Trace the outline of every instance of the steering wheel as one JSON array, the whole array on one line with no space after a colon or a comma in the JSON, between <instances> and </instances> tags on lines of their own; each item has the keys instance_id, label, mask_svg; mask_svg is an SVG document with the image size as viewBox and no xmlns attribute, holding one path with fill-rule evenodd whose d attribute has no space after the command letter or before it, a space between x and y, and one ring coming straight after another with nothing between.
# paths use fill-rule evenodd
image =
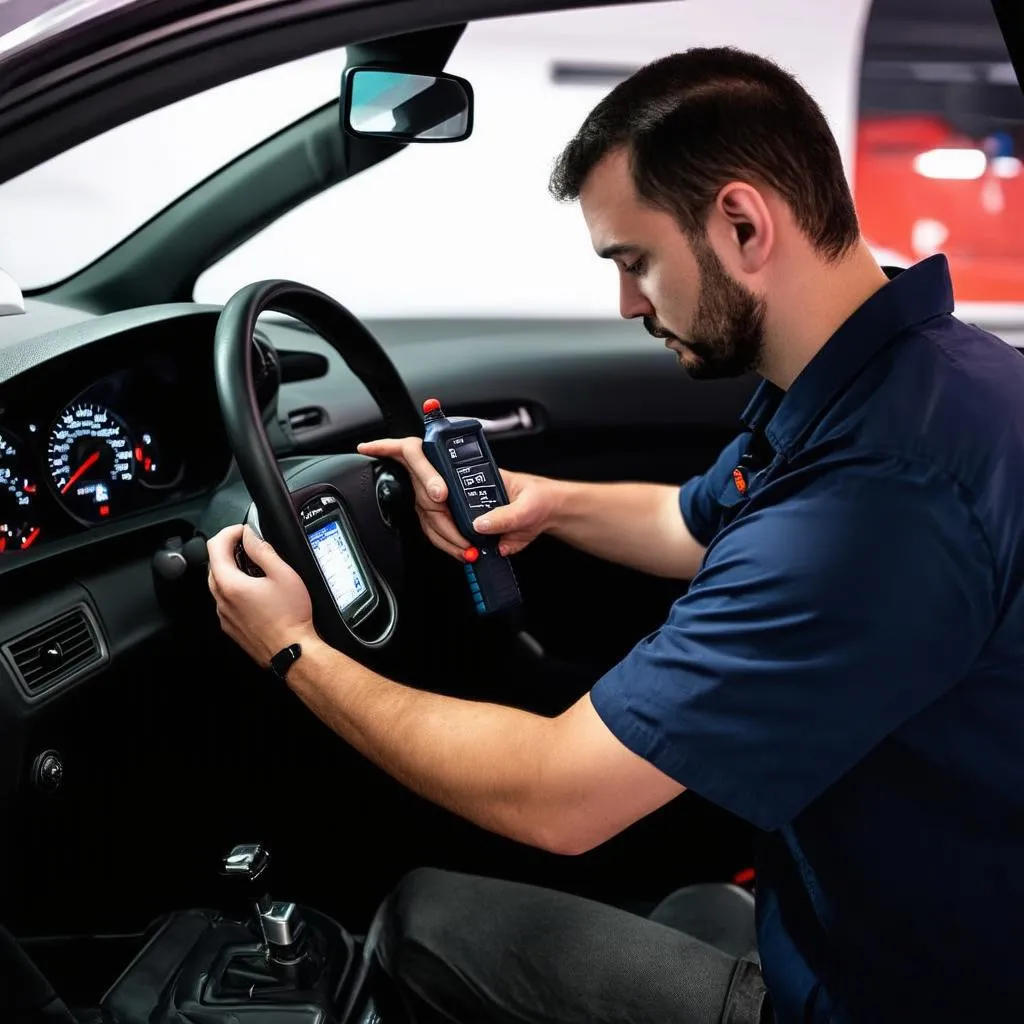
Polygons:
<instances>
[{"instance_id":1,"label":"steering wheel","mask_svg":"<svg viewBox=\"0 0 1024 1024\"><path fill-rule=\"evenodd\" d=\"M300 320L333 348L370 392L383 416L387 436L423 435L423 422L398 371L376 339L359 319L330 297L306 285L284 280L266 280L243 287L228 302L219 316L214 343L215 382L228 439L252 503L246 519L302 578L310 594L316 627L326 641L355 657L386 647L395 636L403 570L402 537L383 506L381 462L355 453L286 460L280 465L268 439L256 395L253 374L253 338L258 316L271 310ZM312 542L322 551L323 569L313 551Z\"/></svg>"}]
</instances>

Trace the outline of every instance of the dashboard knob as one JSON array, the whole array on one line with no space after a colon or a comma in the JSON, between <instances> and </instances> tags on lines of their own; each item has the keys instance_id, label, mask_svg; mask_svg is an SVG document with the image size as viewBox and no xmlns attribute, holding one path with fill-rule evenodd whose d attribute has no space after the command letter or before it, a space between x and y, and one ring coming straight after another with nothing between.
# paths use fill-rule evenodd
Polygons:
<instances>
[{"instance_id":1,"label":"dashboard knob","mask_svg":"<svg viewBox=\"0 0 1024 1024\"><path fill-rule=\"evenodd\" d=\"M64 766L57 752L53 750L47 750L40 754L35 760L32 773L34 785L41 790L50 793L55 792L62 784L64 773Z\"/></svg>"},{"instance_id":2,"label":"dashboard knob","mask_svg":"<svg viewBox=\"0 0 1024 1024\"><path fill-rule=\"evenodd\" d=\"M152 561L154 572L163 579L171 581L179 579L187 570L189 564L184 554L180 550L162 549L155 554Z\"/></svg>"}]
</instances>

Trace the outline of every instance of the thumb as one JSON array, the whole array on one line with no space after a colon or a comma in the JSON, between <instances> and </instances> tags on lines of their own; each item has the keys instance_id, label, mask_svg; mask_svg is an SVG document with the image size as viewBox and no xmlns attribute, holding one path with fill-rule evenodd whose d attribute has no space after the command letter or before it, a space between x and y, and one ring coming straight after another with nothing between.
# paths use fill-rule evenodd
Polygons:
<instances>
[{"instance_id":1,"label":"thumb","mask_svg":"<svg viewBox=\"0 0 1024 1024\"><path fill-rule=\"evenodd\" d=\"M280 575L282 568L287 569L289 568L276 552L270 543L259 537L251 527L247 525L243 528L242 539L243 548L252 561L269 576Z\"/></svg>"},{"instance_id":2,"label":"thumb","mask_svg":"<svg viewBox=\"0 0 1024 1024\"><path fill-rule=\"evenodd\" d=\"M517 529L522 525L521 521L523 517L522 510L511 504L493 509L477 519L473 521L473 529L482 534L504 534Z\"/></svg>"}]
</instances>

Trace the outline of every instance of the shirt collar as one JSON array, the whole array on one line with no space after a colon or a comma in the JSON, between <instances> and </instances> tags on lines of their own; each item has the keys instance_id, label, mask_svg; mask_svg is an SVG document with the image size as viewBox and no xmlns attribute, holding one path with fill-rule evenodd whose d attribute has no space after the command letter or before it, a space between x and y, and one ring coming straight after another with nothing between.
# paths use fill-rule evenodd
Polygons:
<instances>
[{"instance_id":1,"label":"shirt collar","mask_svg":"<svg viewBox=\"0 0 1024 1024\"><path fill-rule=\"evenodd\" d=\"M751 431L762 429L775 450L791 456L818 416L888 342L902 332L935 316L952 313L955 308L947 258L939 253L905 270L889 267L882 268L890 280L855 311L814 356L786 392L767 380L761 383L741 417Z\"/></svg>"}]
</instances>

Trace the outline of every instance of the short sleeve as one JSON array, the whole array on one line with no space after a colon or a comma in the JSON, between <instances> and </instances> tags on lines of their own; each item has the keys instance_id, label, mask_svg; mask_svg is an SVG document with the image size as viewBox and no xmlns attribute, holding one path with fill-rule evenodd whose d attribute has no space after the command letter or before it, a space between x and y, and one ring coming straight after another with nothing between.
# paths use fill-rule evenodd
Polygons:
<instances>
[{"instance_id":1,"label":"short sleeve","mask_svg":"<svg viewBox=\"0 0 1024 1024\"><path fill-rule=\"evenodd\" d=\"M708 546L720 527L722 519L722 509L720 498L749 442L750 432L741 434L725 447L715 462L705 473L691 478L682 485L679 496L680 508L685 523L692 536L704 547Z\"/></svg>"},{"instance_id":2,"label":"short sleeve","mask_svg":"<svg viewBox=\"0 0 1024 1024\"><path fill-rule=\"evenodd\" d=\"M627 747L688 788L762 828L771 830L788 822L893 731L952 687L970 668L997 619L991 554L970 510L951 482L928 470L894 463L824 472L776 504L747 509L717 536L689 590L672 608L668 621L595 684L590 698L604 723Z\"/></svg>"}]
</instances>

